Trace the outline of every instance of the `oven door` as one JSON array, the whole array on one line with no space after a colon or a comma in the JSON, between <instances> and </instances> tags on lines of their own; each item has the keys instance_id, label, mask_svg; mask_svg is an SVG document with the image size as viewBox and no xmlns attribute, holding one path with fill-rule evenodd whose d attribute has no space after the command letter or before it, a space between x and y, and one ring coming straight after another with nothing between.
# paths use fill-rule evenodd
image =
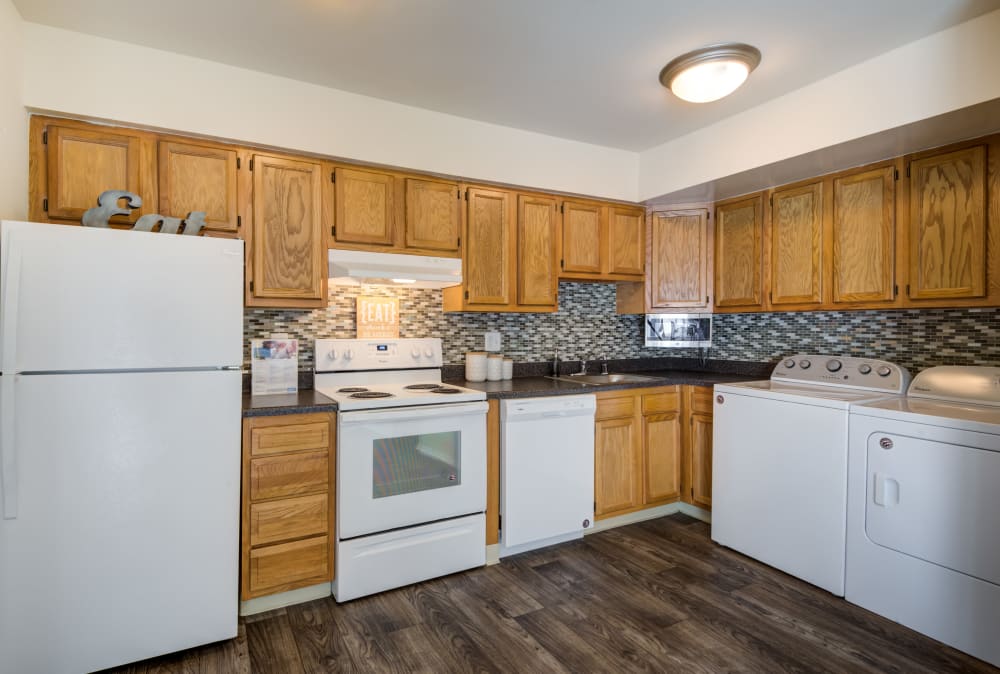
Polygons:
<instances>
[{"instance_id":1,"label":"oven door","mask_svg":"<svg viewBox=\"0 0 1000 674\"><path fill-rule=\"evenodd\" d=\"M338 413L337 488L338 538L343 539L485 511L486 501L486 401L349 412Z\"/></svg>"}]
</instances>

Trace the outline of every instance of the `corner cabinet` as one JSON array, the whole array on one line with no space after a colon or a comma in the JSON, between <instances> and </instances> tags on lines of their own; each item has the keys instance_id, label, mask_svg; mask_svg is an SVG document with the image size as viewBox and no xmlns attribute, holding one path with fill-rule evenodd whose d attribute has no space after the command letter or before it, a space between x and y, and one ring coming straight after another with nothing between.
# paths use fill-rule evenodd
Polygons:
<instances>
[{"instance_id":1,"label":"corner cabinet","mask_svg":"<svg viewBox=\"0 0 1000 674\"><path fill-rule=\"evenodd\" d=\"M466 212L463 242L463 285L443 290L444 311L531 312L551 312L557 310L557 205L554 198L469 185L465 191Z\"/></svg>"},{"instance_id":2,"label":"corner cabinet","mask_svg":"<svg viewBox=\"0 0 1000 674\"><path fill-rule=\"evenodd\" d=\"M333 412L249 418L243 420L240 597L245 600L332 581L334 576L335 476L335 418Z\"/></svg>"},{"instance_id":3,"label":"corner cabinet","mask_svg":"<svg viewBox=\"0 0 1000 674\"><path fill-rule=\"evenodd\" d=\"M713 387L685 386L684 391L684 463L685 467L682 500L709 511L712 503L712 448L713 426Z\"/></svg>"},{"instance_id":4,"label":"corner cabinet","mask_svg":"<svg viewBox=\"0 0 1000 674\"><path fill-rule=\"evenodd\" d=\"M714 290L716 310L746 312L763 310L763 195L758 195L722 202L716 206Z\"/></svg>"},{"instance_id":5,"label":"corner cabinet","mask_svg":"<svg viewBox=\"0 0 1000 674\"><path fill-rule=\"evenodd\" d=\"M641 207L572 200L563 200L560 206L562 223L561 250L559 277L567 279L606 281L641 281L645 271L645 213Z\"/></svg>"},{"instance_id":6,"label":"corner cabinet","mask_svg":"<svg viewBox=\"0 0 1000 674\"><path fill-rule=\"evenodd\" d=\"M651 214L650 227L650 263L646 306L651 310L680 308L690 310L709 310L711 306L710 275L709 269L711 237L708 222L708 211L703 209L655 212Z\"/></svg>"},{"instance_id":7,"label":"corner cabinet","mask_svg":"<svg viewBox=\"0 0 1000 674\"><path fill-rule=\"evenodd\" d=\"M252 221L247 239L246 306L311 308L327 306L327 256L322 214L322 169L320 164L282 156L255 154L251 157L252 189Z\"/></svg>"}]
</instances>

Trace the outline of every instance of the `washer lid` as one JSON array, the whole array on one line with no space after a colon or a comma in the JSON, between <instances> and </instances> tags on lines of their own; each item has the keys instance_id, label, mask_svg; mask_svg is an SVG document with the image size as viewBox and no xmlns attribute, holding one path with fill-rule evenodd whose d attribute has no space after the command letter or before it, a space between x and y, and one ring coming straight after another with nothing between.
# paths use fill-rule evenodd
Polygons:
<instances>
[{"instance_id":1,"label":"washer lid","mask_svg":"<svg viewBox=\"0 0 1000 674\"><path fill-rule=\"evenodd\" d=\"M922 371L913 380L907 392L908 397L971 403L1000 407L1000 367L978 366L937 366Z\"/></svg>"},{"instance_id":2,"label":"washer lid","mask_svg":"<svg viewBox=\"0 0 1000 674\"><path fill-rule=\"evenodd\" d=\"M1000 434L1000 407L915 397L898 397L851 406L851 414L883 418L992 434Z\"/></svg>"}]
</instances>

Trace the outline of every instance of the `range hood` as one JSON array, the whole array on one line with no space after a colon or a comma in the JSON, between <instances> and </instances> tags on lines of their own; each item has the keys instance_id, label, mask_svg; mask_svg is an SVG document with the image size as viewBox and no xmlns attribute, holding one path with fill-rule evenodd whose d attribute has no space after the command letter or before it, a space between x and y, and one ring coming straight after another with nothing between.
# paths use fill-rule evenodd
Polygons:
<instances>
[{"instance_id":1,"label":"range hood","mask_svg":"<svg viewBox=\"0 0 1000 674\"><path fill-rule=\"evenodd\" d=\"M402 254L329 249L329 282L334 285L352 285L369 284L438 289L458 285L462 283L462 266L461 259Z\"/></svg>"}]
</instances>

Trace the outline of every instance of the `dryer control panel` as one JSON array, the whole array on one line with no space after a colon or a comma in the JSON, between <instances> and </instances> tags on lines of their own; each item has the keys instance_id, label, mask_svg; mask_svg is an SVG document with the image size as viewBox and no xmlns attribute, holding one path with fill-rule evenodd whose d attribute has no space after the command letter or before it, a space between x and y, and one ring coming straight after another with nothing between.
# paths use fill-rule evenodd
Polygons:
<instances>
[{"instance_id":1,"label":"dryer control panel","mask_svg":"<svg viewBox=\"0 0 1000 674\"><path fill-rule=\"evenodd\" d=\"M890 394L904 394L909 386L911 376L907 369L892 362L874 359L818 354L795 354L781 359L770 376L772 381L799 382L814 385L818 384L883 392Z\"/></svg>"}]
</instances>

